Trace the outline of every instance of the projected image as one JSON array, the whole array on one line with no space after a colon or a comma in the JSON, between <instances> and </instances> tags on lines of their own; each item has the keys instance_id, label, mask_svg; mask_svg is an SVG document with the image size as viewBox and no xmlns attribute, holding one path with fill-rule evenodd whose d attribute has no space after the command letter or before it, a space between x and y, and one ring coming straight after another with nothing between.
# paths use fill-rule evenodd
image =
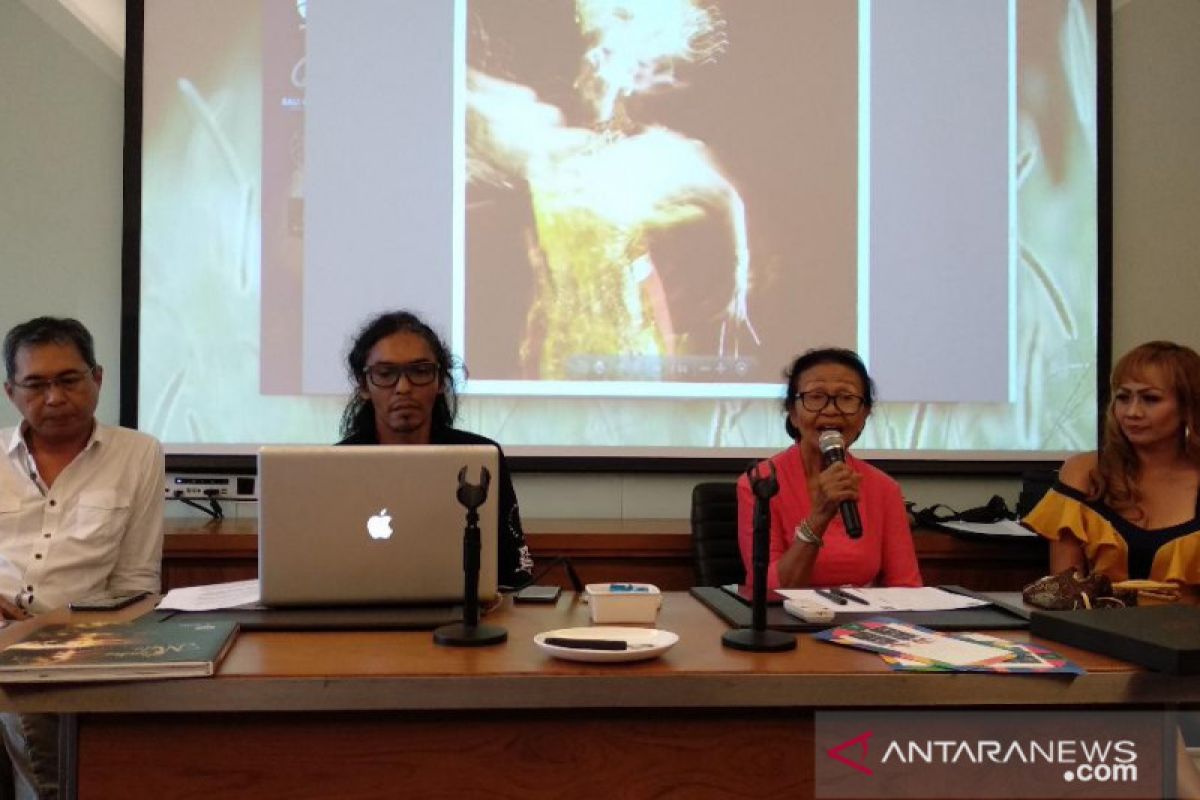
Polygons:
<instances>
[{"instance_id":1,"label":"projected image","mask_svg":"<svg viewBox=\"0 0 1200 800\"><path fill-rule=\"evenodd\" d=\"M857 223L857 9L853 3L781 5L767 15L744 4L673 0L650 3L606 0L473 1L456 4L376 5L370 14L336 13L334 5L309 5L304 30L302 262L290 264L294 241L264 237L264 263L264 317L296 328L269 363L298 365L279 390L326 394L342 386L336 350L354 325L389 297L439 323L472 370L468 393L515 396L584 396L591 391L629 395L736 398L773 395L780 366L800 341L853 342L858 332ZM286 96L268 93L264 122L264 216L292 202L293 177L273 166L293 151L280 134L297 118ZM264 79L294 72L276 38L295 38L297 27L276 19L264 35Z\"/></svg>"},{"instance_id":2,"label":"projected image","mask_svg":"<svg viewBox=\"0 0 1200 800\"><path fill-rule=\"evenodd\" d=\"M762 41L761 31L731 29L716 5L683 0L648 3L590 0L558 4L555 49L537 46L546 34L546 4L540 5L541 25L533 26L508 3L476 1L470 4L466 86L468 293L486 295L489 275L501 274L528 286L523 316L505 321L500 310L475 302L466 316L468 352L493 337L496 326L511 332L508 355L482 345L475 374L495 378L742 381L772 379L777 358L759 359L763 342L748 311L752 272L746 202L712 146L692 136L705 133L731 150L753 148L764 160L784 160L793 131L763 131L752 115L741 116L728 94L739 78L728 78L716 89L705 92L703 83L720 81L718 63L734 49L784 51L787 33L779 26L775 40ZM724 129L653 100L664 93L692 93L691 102L710 109L725 108ZM768 112L776 97L765 90L759 112ZM512 246L508 254L493 246L500 233ZM492 222L498 217L507 221L506 231L496 231ZM699 132L678 129L698 122ZM844 300L854 300L849 282Z\"/></svg>"},{"instance_id":3,"label":"projected image","mask_svg":"<svg viewBox=\"0 0 1200 800\"><path fill-rule=\"evenodd\" d=\"M383 308L409 308L434 322L468 366L460 423L521 451L718 455L774 451L783 443L781 370L804 348L835 344L859 350L877 379L880 399L858 448L895 453L1061 452L1094 446L1097 306L1095 6L1078 0L723 2L719 0L464 0L442 3L158 0L145 9L139 425L183 449L332 439L349 382L341 366L347 342L361 321Z\"/></svg>"},{"instance_id":4,"label":"projected image","mask_svg":"<svg viewBox=\"0 0 1200 800\"><path fill-rule=\"evenodd\" d=\"M672 0L656 3L589 0L537 5L537 26L508 3L476 0L469 5L467 63L467 281L465 342L476 376L489 379L656 381L773 384L796 339L852 341L856 314L829 313L829 309L857 309L854 206L835 203L814 215L822 199L850 198L854 183L856 108L853 99L856 23L853 4L780 5L770 16L738 4ZM797 134L800 130L823 154L819 164L796 159ZM827 110L818 121L779 98L799 95ZM501 281L515 302L500 309L488 301ZM802 46L817 34L844 46L820 51ZM708 392L716 397L744 397L747 392L726 386ZM556 46L540 46L549 32ZM805 301L818 293L823 304Z\"/></svg>"}]
</instances>

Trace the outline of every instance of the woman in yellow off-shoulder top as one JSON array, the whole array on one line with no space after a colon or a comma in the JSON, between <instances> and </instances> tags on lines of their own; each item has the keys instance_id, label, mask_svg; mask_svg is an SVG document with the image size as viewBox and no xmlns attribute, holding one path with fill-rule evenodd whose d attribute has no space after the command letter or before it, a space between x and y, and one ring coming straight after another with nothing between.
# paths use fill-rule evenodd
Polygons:
<instances>
[{"instance_id":1,"label":"woman in yellow off-shoulder top","mask_svg":"<svg viewBox=\"0 0 1200 800\"><path fill-rule=\"evenodd\" d=\"M1134 578L1200 585L1200 435L1200 356L1189 347L1158 341L1141 345L1122 357L1114 368L1111 381L1112 398L1106 414L1101 450L1072 457L1062 465L1058 482L1024 520L1025 525L1050 540L1050 571L1056 574L1072 566L1085 573L1099 571L1115 581Z\"/></svg>"}]
</instances>

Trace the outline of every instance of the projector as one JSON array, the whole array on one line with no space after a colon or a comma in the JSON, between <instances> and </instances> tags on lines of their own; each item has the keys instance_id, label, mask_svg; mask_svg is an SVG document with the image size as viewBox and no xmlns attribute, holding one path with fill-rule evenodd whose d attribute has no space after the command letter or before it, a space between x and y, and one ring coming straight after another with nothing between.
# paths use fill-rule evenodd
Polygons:
<instances>
[{"instance_id":1,"label":"projector","mask_svg":"<svg viewBox=\"0 0 1200 800\"><path fill-rule=\"evenodd\" d=\"M251 475L185 474L167 472L165 484L165 499L208 499L233 500L256 500L256 477Z\"/></svg>"}]
</instances>

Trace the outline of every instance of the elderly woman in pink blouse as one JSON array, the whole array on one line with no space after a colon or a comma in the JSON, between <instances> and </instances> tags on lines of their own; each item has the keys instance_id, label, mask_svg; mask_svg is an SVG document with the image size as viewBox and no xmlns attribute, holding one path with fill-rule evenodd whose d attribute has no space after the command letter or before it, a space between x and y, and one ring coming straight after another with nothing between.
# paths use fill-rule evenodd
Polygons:
<instances>
[{"instance_id":1,"label":"elderly woman in pink blouse","mask_svg":"<svg viewBox=\"0 0 1200 800\"><path fill-rule=\"evenodd\" d=\"M837 431L848 449L862 431L874 401L874 386L862 361L854 351L837 348L809 350L795 360L787 374L788 386L785 402L786 428L796 443L771 458L781 488L771 502L770 556L767 577L769 588L853 586L921 586L921 579L899 484L879 470L847 453L844 460L825 467L817 441L824 431ZM754 498L746 475L738 483L739 519L739 543L749 582L753 582L751 565ZM850 538L838 509L846 501L856 502L862 525L861 537Z\"/></svg>"}]
</instances>

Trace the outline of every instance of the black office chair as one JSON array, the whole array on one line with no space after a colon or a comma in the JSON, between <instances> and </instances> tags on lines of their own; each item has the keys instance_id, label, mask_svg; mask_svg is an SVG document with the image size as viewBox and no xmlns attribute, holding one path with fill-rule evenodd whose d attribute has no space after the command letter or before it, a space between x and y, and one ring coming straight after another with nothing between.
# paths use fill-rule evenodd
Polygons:
<instances>
[{"instance_id":1,"label":"black office chair","mask_svg":"<svg viewBox=\"0 0 1200 800\"><path fill-rule=\"evenodd\" d=\"M691 520L692 542L695 586L718 586L728 584L740 584L745 582L745 572L738 545L736 484L732 482L706 482L695 485L692 495Z\"/></svg>"}]
</instances>

